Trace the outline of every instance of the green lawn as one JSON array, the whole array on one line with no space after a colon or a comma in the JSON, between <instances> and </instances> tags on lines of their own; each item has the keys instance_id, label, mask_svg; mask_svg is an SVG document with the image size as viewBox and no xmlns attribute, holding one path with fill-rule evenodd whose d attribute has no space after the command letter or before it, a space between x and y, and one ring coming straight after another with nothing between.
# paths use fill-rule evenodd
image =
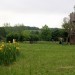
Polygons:
<instances>
[{"instance_id":1,"label":"green lawn","mask_svg":"<svg viewBox=\"0 0 75 75\"><path fill-rule=\"evenodd\" d=\"M30 44L20 43L20 48L21 46L20 50L21 48L21 53L19 57L15 63L9 66L0 66L0 75L75 75L75 45L63 45L48 43L44 44L46 43L32 44Z\"/></svg>"}]
</instances>

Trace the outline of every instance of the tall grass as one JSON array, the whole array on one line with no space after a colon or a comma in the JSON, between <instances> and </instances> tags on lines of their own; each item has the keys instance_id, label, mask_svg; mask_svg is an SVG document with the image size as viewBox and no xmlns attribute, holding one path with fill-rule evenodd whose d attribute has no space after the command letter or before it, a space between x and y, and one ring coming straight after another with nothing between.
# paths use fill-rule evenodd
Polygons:
<instances>
[{"instance_id":1,"label":"tall grass","mask_svg":"<svg viewBox=\"0 0 75 75\"><path fill-rule=\"evenodd\" d=\"M0 75L75 75L75 45L63 45L48 43L40 44L42 43L36 44L30 44L20 43L21 54L19 58L17 60L15 64L11 65L8 67L4 66L0 66Z\"/></svg>"}]
</instances>

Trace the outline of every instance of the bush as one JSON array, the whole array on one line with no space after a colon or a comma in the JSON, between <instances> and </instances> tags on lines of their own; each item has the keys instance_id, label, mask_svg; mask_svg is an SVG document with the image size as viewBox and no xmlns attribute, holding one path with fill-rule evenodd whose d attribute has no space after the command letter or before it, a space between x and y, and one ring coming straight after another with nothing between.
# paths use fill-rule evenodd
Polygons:
<instances>
[{"instance_id":1,"label":"bush","mask_svg":"<svg viewBox=\"0 0 75 75\"><path fill-rule=\"evenodd\" d=\"M18 43L11 43L13 44L9 43L4 44L6 43L2 43L0 47L0 64L8 65L14 63L12 62L16 61L16 58L19 54L19 48L17 44Z\"/></svg>"},{"instance_id":2,"label":"bush","mask_svg":"<svg viewBox=\"0 0 75 75\"><path fill-rule=\"evenodd\" d=\"M7 35L6 38L7 43L9 41L13 42L13 39L17 39L15 40L18 41L23 42L25 37L24 36L23 34L17 33L11 33Z\"/></svg>"},{"instance_id":3,"label":"bush","mask_svg":"<svg viewBox=\"0 0 75 75\"><path fill-rule=\"evenodd\" d=\"M31 44L38 41L39 39L38 35L34 34L31 34L29 40Z\"/></svg>"}]
</instances>

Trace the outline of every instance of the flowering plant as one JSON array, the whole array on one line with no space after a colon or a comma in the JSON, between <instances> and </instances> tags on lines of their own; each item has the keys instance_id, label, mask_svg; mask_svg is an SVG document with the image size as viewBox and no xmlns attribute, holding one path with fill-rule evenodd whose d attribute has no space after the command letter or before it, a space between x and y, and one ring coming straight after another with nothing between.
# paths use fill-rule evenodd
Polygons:
<instances>
[{"instance_id":1,"label":"flowering plant","mask_svg":"<svg viewBox=\"0 0 75 75\"><path fill-rule=\"evenodd\" d=\"M15 60L16 62L16 58L19 54L19 48L16 42L14 43L9 43L11 42L7 43L1 43L0 48L0 64L8 65L14 62Z\"/></svg>"}]
</instances>

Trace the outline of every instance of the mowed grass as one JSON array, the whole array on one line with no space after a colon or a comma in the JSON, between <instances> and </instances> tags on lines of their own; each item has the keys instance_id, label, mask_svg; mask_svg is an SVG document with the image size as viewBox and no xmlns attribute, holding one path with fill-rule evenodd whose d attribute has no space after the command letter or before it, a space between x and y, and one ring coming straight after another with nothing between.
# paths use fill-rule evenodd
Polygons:
<instances>
[{"instance_id":1,"label":"mowed grass","mask_svg":"<svg viewBox=\"0 0 75 75\"><path fill-rule=\"evenodd\" d=\"M0 66L0 75L75 75L75 45L61 45L53 43L46 43L30 44L20 43L20 49L21 53L16 62L13 64L9 66Z\"/></svg>"}]
</instances>

